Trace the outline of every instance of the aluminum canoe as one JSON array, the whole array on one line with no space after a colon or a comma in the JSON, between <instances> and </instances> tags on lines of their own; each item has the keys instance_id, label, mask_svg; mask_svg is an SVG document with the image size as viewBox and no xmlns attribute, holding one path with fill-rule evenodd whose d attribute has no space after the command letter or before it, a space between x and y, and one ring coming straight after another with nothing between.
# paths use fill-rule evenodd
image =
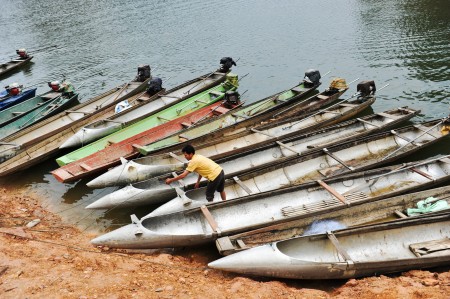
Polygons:
<instances>
[{"instance_id":1,"label":"aluminum canoe","mask_svg":"<svg viewBox=\"0 0 450 299\"><path fill-rule=\"evenodd\" d=\"M92 240L92 244L118 248L158 248L191 246L211 242L220 237L239 233L260 228L289 220L303 210L313 206L342 204L349 205L356 200L364 200L368 202L416 191L434 187L449 181L450 177L450 165L448 161L449 157L445 156L440 159L429 160L394 171L395 167L386 167L358 173L353 173L341 178L335 178L303 184L298 186L275 190L228 201L212 203L185 211L154 217L144 217L140 219L132 215L132 223L102 235Z\"/></svg>"},{"instance_id":2,"label":"aluminum canoe","mask_svg":"<svg viewBox=\"0 0 450 299\"><path fill-rule=\"evenodd\" d=\"M10 61L3 63L0 64L0 77L1 77L12 71L17 69L30 62L33 57L34 56L28 56L27 58L23 59L19 57L15 58Z\"/></svg>"},{"instance_id":3,"label":"aluminum canoe","mask_svg":"<svg viewBox=\"0 0 450 299\"><path fill-rule=\"evenodd\" d=\"M450 265L450 212L429 216L416 217L333 231L316 235L293 238L254 248L219 259L208 264L212 268L249 275L265 276L294 279L344 279L374 275L447 265Z\"/></svg>"},{"instance_id":4,"label":"aluminum canoe","mask_svg":"<svg viewBox=\"0 0 450 299\"><path fill-rule=\"evenodd\" d=\"M93 154L69 164L63 166L51 172L54 177L59 181L65 183L70 182L99 173L119 164L125 159L137 158L139 154L137 147L165 137L173 133L178 132L197 123L216 117L234 110L238 106L230 106L224 101L219 103L215 103L190 113L147 130L117 143L115 143Z\"/></svg>"},{"instance_id":5,"label":"aluminum canoe","mask_svg":"<svg viewBox=\"0 0 450 299\"><path fill-rule=\"evenodd\" d=\"M410 155L417 151L433 144L449 136L440 134L441 126L435 127L436 122L429 122L421 125L429 131L429 136L423 135L423 131L413 126L369 136L345 143L340 143L306 155L294 156L276 161L273 160L267 163L267 167L242 174L233 176L233 180L228 180L225 186L225 191L227 195L227 200L232 200L252 194L256 194L297 185L315 180L320 180L336 176L343 176L350 172L356 172L383 166ZM178 190L178 196L155 210L148 216L162 215L201 206L207 203L205 196L205 187L183 193ZM406 139L416 141L408 144ZM140 198L144 194L141 189ZM189 188L193 188L195 181ZM216 196L215 201L220 199Z\"/></svg>"},{"instance_id":6,"label":"aluminum canoe","mask_svg":"<svg viewBox=\"0 0 450 299\"><path fill-rule=\"evenodd\" d=\"M215 159L227 156L233 153L242 153L249 148L255 148L275 139L312 130L312 129L341 121L346 119L363 110L372 104L376 99L371 97L368 99L361 99L334 105L337 112L326 109L307 120L302 115L284 120L269 123L269 131L264 128L264 132L258 132L259 126L245 128L238 133L218 138L209 138L209 143L196 144L196 151L205 156ZM130 161L126 161L122 159L122 164L88 183L88 186L97 188L115 185L123 185L145 180L172 171L180 170L184 166L186 161L179 156L181 151L177 150L176 155L172 153L159 155L151 155ZM276 135L270 137L269 134ZM255 138L254 135L260 135Z\"/></svg>"},{"instance_id":7,"label":"aluminum canoe","mask_svg":"<svg viewBox=\"0 0 450 299\"><path fill-rule=\"evenodd\" d=\"M27 89L22 91L20 94L13 96L9 96L6 90L5 91L0 93L0 111L20 103L31 98L35 97L36 89L37 88L30 88L32 89Z\"/></svg>"},{"instance_id":8,"label":"aluminum canoe","mask_svg":"<svg viewBox=\"0 0 450 299\"><path fill-rule=\"evenodd\" d=\"M220 101L224 98L226 92L236 90L238 86L231 82L228 78L236 75L229 73L226 81L207 90L187 98L180 102L169 106L162 110L154 113L150 113L144 118L117 131L91 143L81 148L56 159L58 165L62 166L73 162L90 155L108 146L112 143L117 143L149 129L192 112L213 103ZM149 106L147 109L152 110Z\"/></svg>"},{"instance_id":9,"label":"aluminum canoe","mask_svg":"<svg viewBox=\"0 0 450 299\"><path fill-rule=\"evenodd\" d=\"M144 94L142 99L137 99L137 102L142 101L146 104L136 105L121 112L95 121L84 126L62 144L60 148L67 148L83 146L120 130L149 116L192 97L225 81L226 73L217 71L212 73L204 75L184 83L166 92L160 93L155 96L151 96Z\"/></svg>"},{"instance_id":10,"label":"aluminum canoe","mask_svg":"<svg viewBox=\"0 0 450 299\"><path fill-rule=\"evenodd\" d=\"M109 90L54 116L0 140L0 152L11 149L15 154L39 142L57 134L62 131L68 128L76 130L79 123L97 114L101 114L108 109L114 110L114 105L121 101L137 94L145 89L150 78L146 78L143 82L131 81ZM8 143L10 146L3 146L1 143ZM3 155L0 153L0 157Z\"/></svg>"},{"instance_id":11,"label":"aluminum canoe","mask_svg":"<svg viewBox=\"0 0 450 299\"><path fill-rule=\"evenodd\" d=\"M216 239L216 245L220 254L227 255L258 246L295 237L320 233L339 228L343 228L370 223L380 222L395 218L403 218L414 217L415 214L408 213L409 209L414 212L418 211L417 206L421 206L426 208L421 211L432 211L438 206L432 207L437 204L444 209L450 208L450 186L443 187L412 193L397 196L372 202L367 202L363 199L360 201L355 201L348 205L336 204L306 207L304 210L290 220L267 226L262 228L220 238ZM448 202L446 207L437 202L441 200ZM430 215L430 212L425 214Z\"/></svg>"},{"instance_id":12,"label":"aluminum canoe","mask_svg":"<svg viewBox=\"0 0 450 299\"><path fill-rule=\"evenodd\" d=\"M410 118L418 112L410 109L400 108L365 117L305 134L298 135L285 140L273 142L264 147L258 147L254 149L214 160L224 169L226 178L231 178L252 171L291 160L297 157L299 162L307 158L299 158L311 152L366 135L383 129L387 129ZM165 185L164 180L171 175L162 176L131 184L119 190L106 195L86 207L101 209L116 207L136 206L150 204L161 204L174 198L175 204L169 204L154 211L155 214L161 212L168 208L179 207L180 202L176 199L177 193L173 187L179 187L184 190L192 189L197 179L196 174L191 174L180 182L175 183L171 186ZM125 174L135 174L137 180L142 172L137 172L144 165L148 171L152 171L152 164L157 166L157 171L166 173L183 170L186 166L187 162L184 157L171 154L152 156L126 162L121 166L117 167L89 183L88 187L110 174L114 174L109 177L112 184ZM253 172L254 176L264 175L269 176L265 171L259 171L259 175ZM135 163L146 158L146 165ZM242 184L243 176L236 183ZM193 205L203 202L194 201ZM246 179L251 179L251 176L246 176ZM199 153L206 154L199 149ZM317 171L316 175L321 174ZM382 159L377 156L373 157Z\"/></svg>"},{"instance_id":13,"label":"aluminum canoe","mask_svg":"<svg viewBox=\"0 0 450 299\"><path fill-rule=\"evenodd\" d=\"M0 127L0 138L2 139L43 120L48 118L74 105L78 102L78 93L68 94L60 92L52 92L38 97L41 98L39 105L26 112L15 117L14 120ZM17 107L26 102L23 102L10 108L17 112ZM7 109L3 111L10 111Z\"/></svg>"}]
</instances>

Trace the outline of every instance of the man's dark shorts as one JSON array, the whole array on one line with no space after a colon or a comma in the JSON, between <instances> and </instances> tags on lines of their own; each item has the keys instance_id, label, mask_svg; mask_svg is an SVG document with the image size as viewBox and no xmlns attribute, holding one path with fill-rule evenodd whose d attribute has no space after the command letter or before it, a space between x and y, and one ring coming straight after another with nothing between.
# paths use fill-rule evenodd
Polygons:
<instances>
[{"instance_id":1,"label":"man's dark shorts","mask_svg":"<svg viewBox=\"0 0 450 299\"><path fill-rule=\"evenodd\" d=\"M224 185L225 181L224 176L224 171L222 170L218 176L212 181L208 181L207 187L206 190L206 198L208 202L214 201L213 200L215 191L220 192L224 191Z\"/></svg>"}]
</instances>

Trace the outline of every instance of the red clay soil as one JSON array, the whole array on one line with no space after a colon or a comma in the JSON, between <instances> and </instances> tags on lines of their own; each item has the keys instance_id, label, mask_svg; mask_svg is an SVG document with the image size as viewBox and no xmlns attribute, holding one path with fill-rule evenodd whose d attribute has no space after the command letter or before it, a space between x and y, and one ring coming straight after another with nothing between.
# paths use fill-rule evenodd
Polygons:
<instances>
[{"instance_id":1,"label":"red clay soil","mask_svg":"<svg viewBox=\"0 0 450 299\"><path fill-rule=\"evenodd\" d=\"M217 253L210 248L195 248L179 250L153 250L134 252L93 247L89 242L92 237L68 223L64 223L59 216L51 213L43 208L39 199L28 190L12 190L0 189L0 298L252 298L450 298L450 271L431 272L414 270L394 276L381 276L337 282L331 288L329 282L301 282L259 278L244 277L207 268L207 263L217 258ZM35 219L41 219L40 223L29 229L26 224Z\"/></svg>"}]
</instances>

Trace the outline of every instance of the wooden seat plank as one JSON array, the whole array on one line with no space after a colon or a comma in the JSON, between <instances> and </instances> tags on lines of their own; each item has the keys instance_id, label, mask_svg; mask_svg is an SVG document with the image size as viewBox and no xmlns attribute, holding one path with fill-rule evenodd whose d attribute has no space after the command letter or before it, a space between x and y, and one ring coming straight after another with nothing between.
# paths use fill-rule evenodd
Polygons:
<instances>
[{"instance_id":1,"label":"wooden seat plank","mask_svg":"<svg viewBox=\"0 0 450 299\"><path fill-rule=\"evenodd\" d=\"M233 179L246 193L250 195L251 193L252 195L252 191L238 178L240 177L234 176Z\"/></svg>"},{"instance_id":2,"label":"wooden seat plank","mask_svg":"<svg viewBox=\"0 0 450 299\"><path fill-rule=\"evenodd\" d=\"M326 148L323 148L322 151L330 157L348 169L352 171L354 170L354 168L350 166L346 165L346 163L332 153Z\"/></svg>"},{"instance_id":3,"label":"wooden seat plank","mask_svg":"<svg viewBox=\"0 0 450 299\"><path fill-rule=\"evenodd\" d=\"M202 205L201 208L200 208L204 216L209 224L213 230L215 232L220 235L221 233L221 232L216 221L215 220L208 209L205 205Z\"/></svg>"},{"instance_id":4,"label":"wooden seat plank","mask_svg":"<svg viewBox=\"0 0 450 299\"><path fill-rule=\"evenodd\" d=\"M334 189L321 180L316 181L325 189L335 197L339 200L345 204L349 205L349 204L346 199L343 195L339 193Z\"/></svg>"},{"instance_id":5,"label":"wooden seat plank","mask_svg":"<svg viewBox=\"0 0 450 299\"><path fill-rule=\"evenodd\" d=\"M336 237L332 232L328 231L327 234L328 239L330 240L337 250L340 255L347 261L353 261L347 252L341 245Z\"/></svg>"}]
</instances>

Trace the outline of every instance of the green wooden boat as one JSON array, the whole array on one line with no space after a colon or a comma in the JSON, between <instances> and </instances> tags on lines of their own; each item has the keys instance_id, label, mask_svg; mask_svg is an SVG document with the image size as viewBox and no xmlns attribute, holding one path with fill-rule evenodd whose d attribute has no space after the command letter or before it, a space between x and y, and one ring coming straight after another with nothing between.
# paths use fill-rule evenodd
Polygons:
<instances>
[{"instance_id":1,"label":"green wooden boat","mask_svg":"<svg viewBox=\"0 0 450 299\"><path fill-rule=\"evenodd\" d=\"M51 100L60 95L60 93L56 93L52 91L47 92L17 104L5 109L0 112L0 128L7 124L12 122L21 117L25 114L30 112L38 108L45 103Z\"/></svg>"},{"instance_id":2,"label":"green wooden boat","mask_svg":"<svg viewBox=\"0 0 450 299\"><path fill-rule=\"evenodd\" d=\"M224 98L226 92L236 90L238 86L237 74L228 73L225 82L196 95L190 97L183 101L169 107L148 117L105 137L63 156L57 159L56 160L59 166L63 166L70 163L90 155L98 151L103 149L113 143L116 143L154 127L187 114L218 101Z\"/></svg>"},{"instance_id":3,"label":"green wooden boat","mask_svg":"<svg viewBox=\"0 0 450 299\"><path fill-rule=\"evenodd\" d=\"M0 128L0 139L2 139L34 124L66 109L77 103L78 95L77 93L68 93L51 91L29 100L35 100L26 105L19 104L7 109L9 114L16 115L11 119L5 122ZM20 109L24 109L31 106L32 108L25 112L21 113Z\"/></svg>"},{"instance_id":4,"label":"green wooden boat","mask_svg":"<svg viewBox=\"0 0 450 299\"><path fill-rule=\"evenodd\" d=\"M173 151L182 147L181 144L186 143L188 141L198 146L207 140L221 139L225 136L237 136L236 134L249 128L274 119L281 121L291 116L300 116L311 112L331 103L337 99L347 89L339 90L325 91L319 94L306 99L303 96L318 87L320 83L318 82L311 86L305 82L301 82L300 84L292 88L263 99L244 107L237 111L227 115L223 115L211 121L195 127L187 129L179 134L175 134L147 145L138 148L139 152L144 155Z\"/></svg>"}]
</instances>

